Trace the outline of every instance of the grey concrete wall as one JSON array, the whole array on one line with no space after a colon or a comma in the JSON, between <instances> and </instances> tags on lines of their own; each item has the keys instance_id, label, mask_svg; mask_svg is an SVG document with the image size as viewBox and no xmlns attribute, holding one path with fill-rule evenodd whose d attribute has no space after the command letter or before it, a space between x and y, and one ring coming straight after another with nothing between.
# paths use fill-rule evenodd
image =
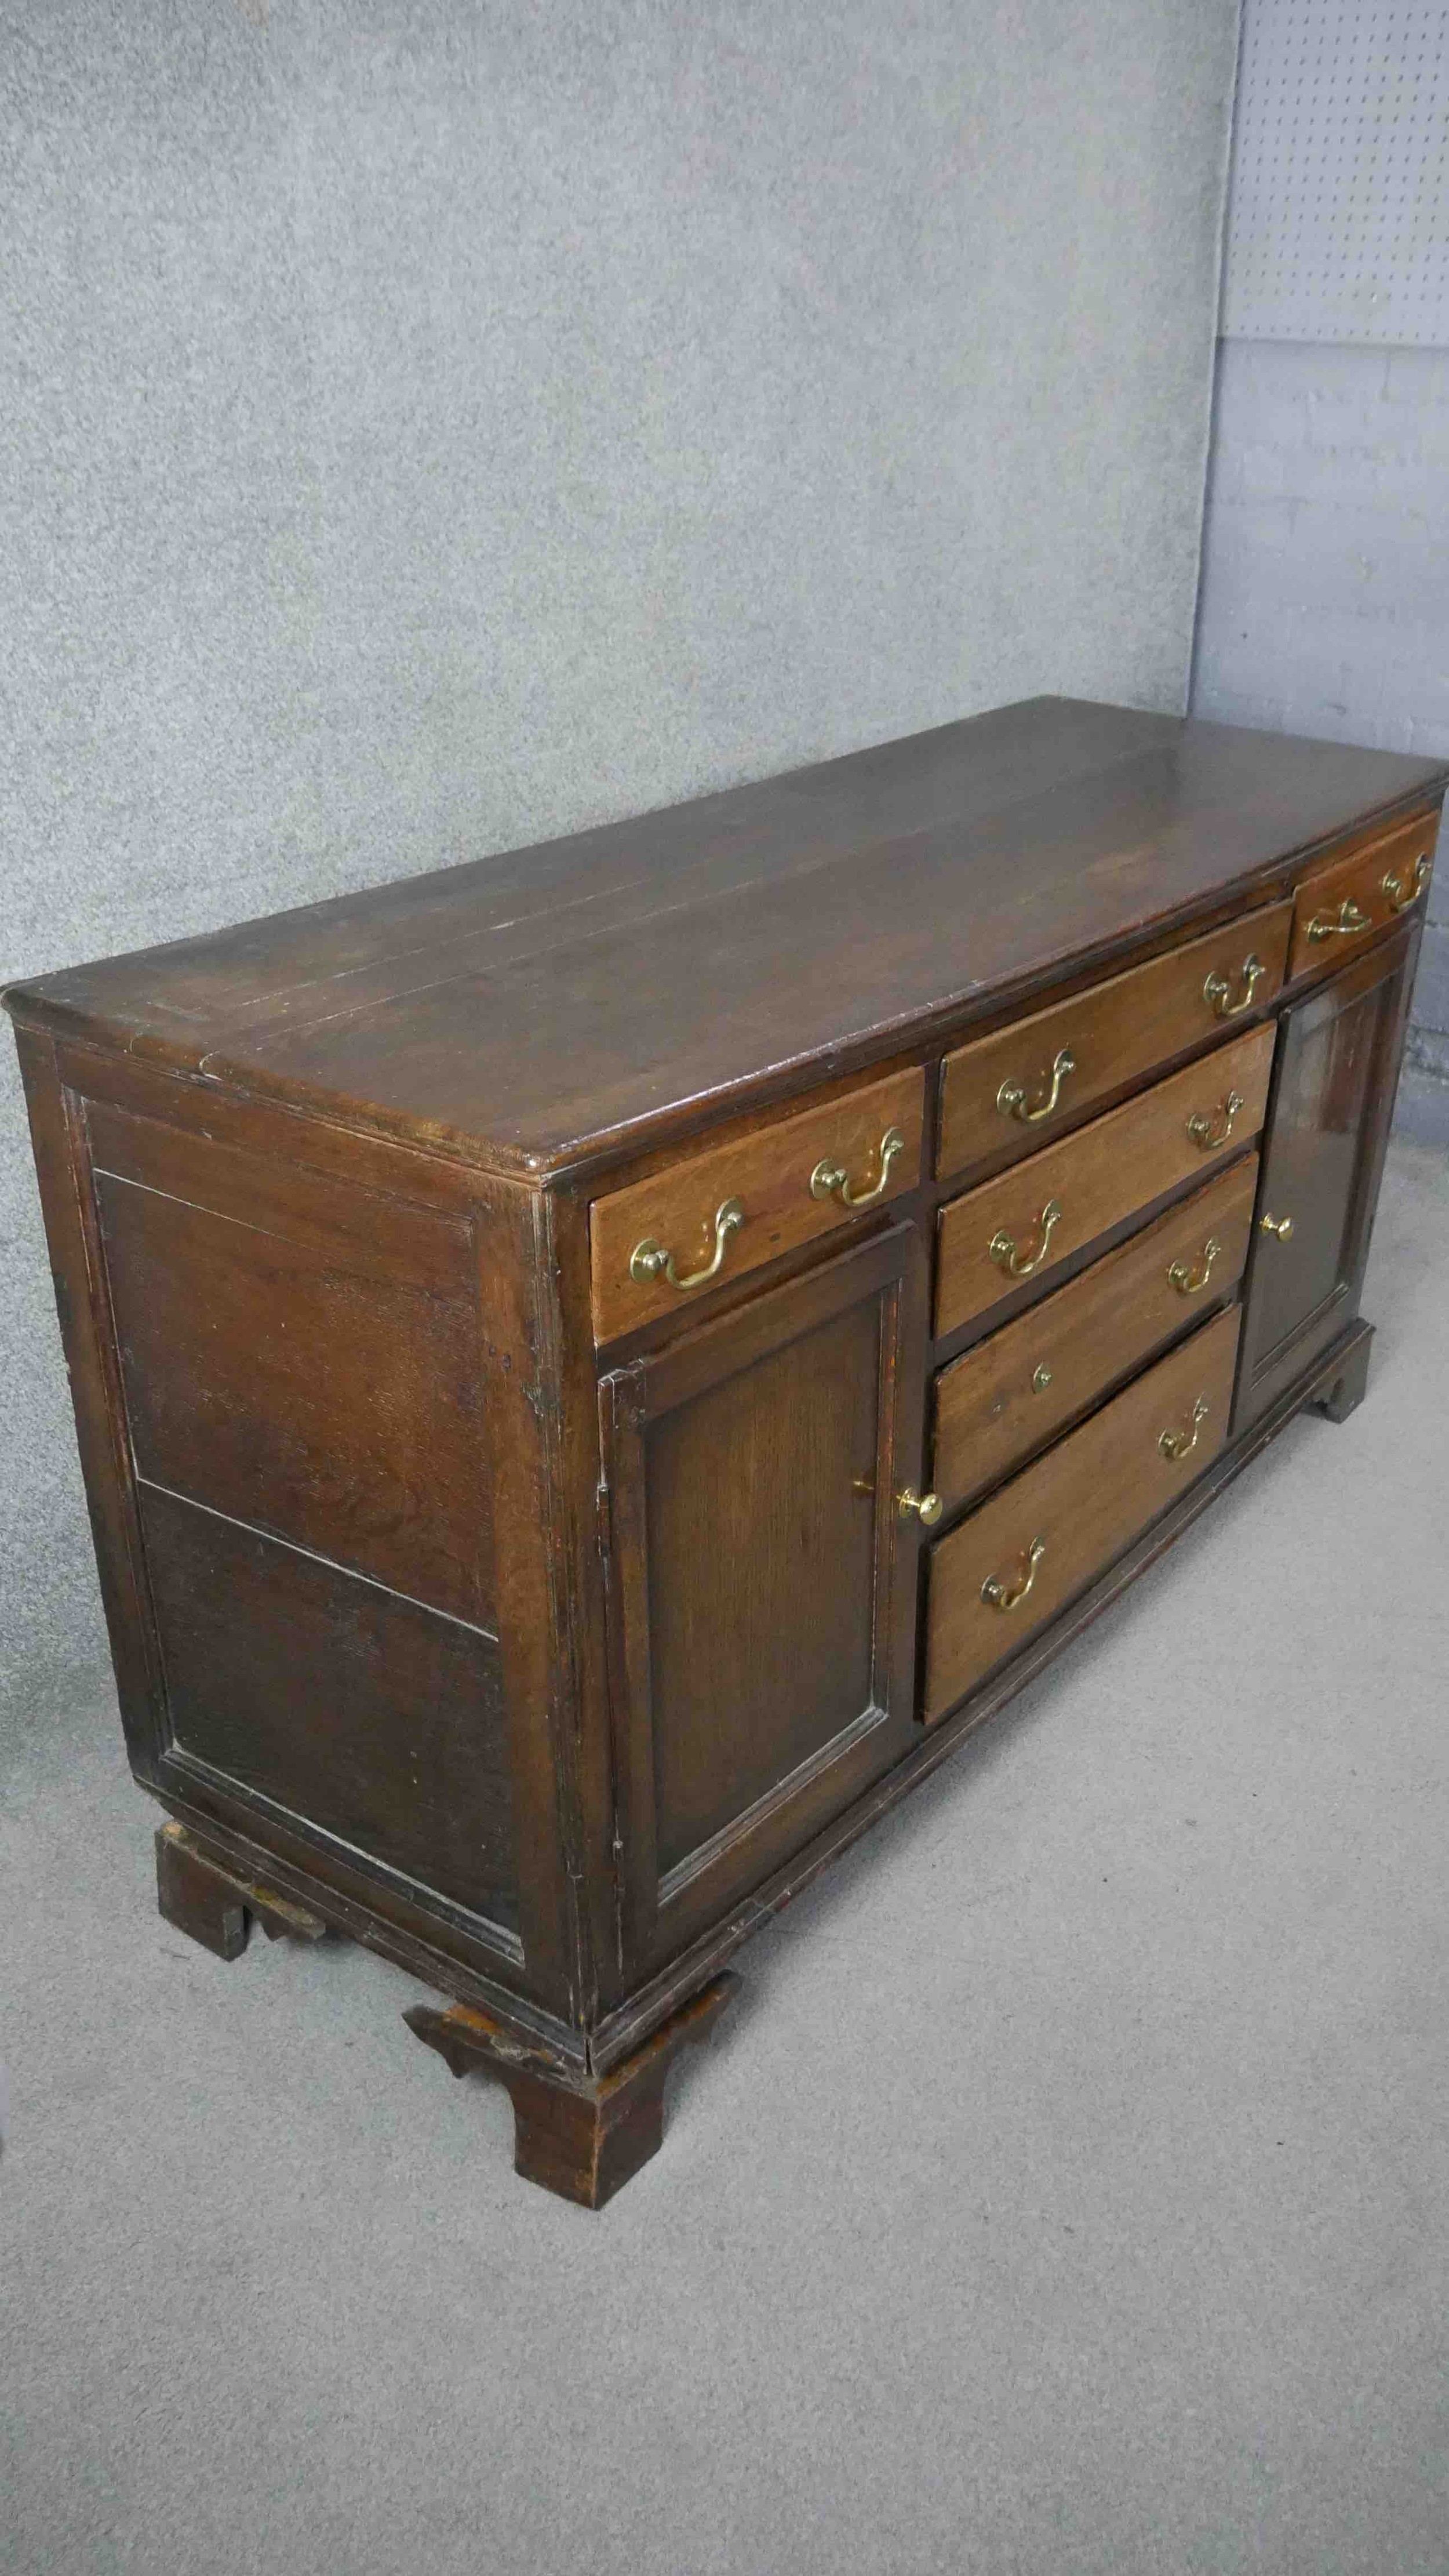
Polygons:
<instances>
[{"instance_id":1,"label":"grey concrete wall","mask_svg":"<svg viewBox=\"0 0 1449 2576\"><path fill-rule=\"evenodd\" d=\"M524 0L0 0L0 288L4 935L8 976L185 932L647 806L1045 689L1181 708L1191 640L1236 12L1233 0ZM0 1175L8 1442L0 1549L6 1664L23 1698L26 1658L94 1654L99 1631L64 1389L12 1085Z\"/></svg>"},{"instance_id":2,"label":"grey concrete wall","mask_svg":"<svg viewBox=\"0 0 1449 2576\"><path fill-rule=\"evenodd\" d=\"M1434 350L1225 339L1220 346L1192 711L1211 718L1449 758L1449 353ZM1440 842L1395 1124L1421 1141L1449 1144L1449 868Z\"/></svg>"}]
</instances>

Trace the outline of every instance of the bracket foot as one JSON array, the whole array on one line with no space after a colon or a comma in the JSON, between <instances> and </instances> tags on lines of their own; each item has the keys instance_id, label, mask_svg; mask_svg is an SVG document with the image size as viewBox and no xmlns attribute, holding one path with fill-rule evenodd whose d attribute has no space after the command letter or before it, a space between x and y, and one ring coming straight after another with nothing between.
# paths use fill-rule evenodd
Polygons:
<instances>
[{"instance_id":1,"label":"bracket foot","mask_svg":"<svg viewBox=\"0 0 1449 2576\"><path fill-rule=\"evenodd\" d=\"M707 2037L738 1986L738 1977L726 1971L682 2007L630 2057L600 2077L566 2074L524 2039L476 2008L415 2006L403 2014L408 2027L460 2077L471 2070L494 2076L508 2087L515 2115L515 2171L590 2210L602 2207L657 2151L662 2142L664 2082L679 2047Z\"/></svg>"},{"instance_id":2,"label":"bracket foot","mask_svg":"<svg viewBox=\"0 0 1449 2576\"><path fill-rule=\"evenodd\" d=\"M254 1916L270 1938L291 1937L315 1941L325 1933L325 1922L296 1902L245 1877L220 1856L198 1842L188 1829L171 1821L158 1829L155 1838L158 1908L165 1919L225 1960L237 1959L247 1946L249 1919Z\"/></svg>"},{"instance_id":3,"label":"bracket foot","mask_svg":"<svg viewBox=\"0 0 1449 2576\"><path fill-rule=\"evenodd\" d=\"M1373 1327L1363 1326L1338 1376L1311 1402L1330 1421L1342 1424L1361 1403L1366 1392L1369 1360L1373 1336Z\"/></svg>"}]
</instances>

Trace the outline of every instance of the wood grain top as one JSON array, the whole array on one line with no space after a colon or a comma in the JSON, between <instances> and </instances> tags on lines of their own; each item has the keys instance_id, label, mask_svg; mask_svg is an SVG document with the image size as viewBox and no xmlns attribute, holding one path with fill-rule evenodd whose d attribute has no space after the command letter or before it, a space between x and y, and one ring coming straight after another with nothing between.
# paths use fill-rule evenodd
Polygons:
<instances>
[{"instance_id":1,"label":"wood grain top","mask_svg":"<svg viewBox=\"0 0 1449 2576\"><path fill-rule=\"evenodd\" d=\"M315 1104L343 1123L412 1139L491 1168L542 1173L691 1134L708 1116L790 1093L1043 990L1071 964L1116 963L1136 946L1203 918L1239 891L1277 890L1313 852L1378 815L1438 799L1449 776L1445 763L1045 697L688 804L10 988L15 1015L262 1097Z\"/></svg>"}]
</instances>

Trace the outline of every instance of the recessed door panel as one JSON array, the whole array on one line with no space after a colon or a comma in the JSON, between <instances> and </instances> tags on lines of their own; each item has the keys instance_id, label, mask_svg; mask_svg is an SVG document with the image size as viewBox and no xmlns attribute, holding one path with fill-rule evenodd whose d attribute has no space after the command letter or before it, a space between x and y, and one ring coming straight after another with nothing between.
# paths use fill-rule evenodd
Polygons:
<instances>
[{"instance_id":1,"label":"recessed door panel","mask_svg":"<svg viewBox=\"0 0 1449 2576\"><path fill-rule=\"evenodd\" d=\"M924 1352L925 1258L914 1227L898 1227L604 1381L602 1392L608 1504L611 1633L627 1942L632 1959L675 1946L715 1910L760 1878L867 1785L912 1739L919 1515L898 1499L917 1485Z\"/></svg>"},{"instance_id":2,"label":"recessed door panel","mask_svg":"<svg viewBox=\"0 0 1449 2576\"><path fill-rule=\"evenodd\" d=\"M1418 933L1417 925L1309 993L1284 1014L1262 1158L1262 1175L1250 1268L1235 1428L1251 1420L1355 1317L1402 1048Z\"/></svg>"}]
</instances>

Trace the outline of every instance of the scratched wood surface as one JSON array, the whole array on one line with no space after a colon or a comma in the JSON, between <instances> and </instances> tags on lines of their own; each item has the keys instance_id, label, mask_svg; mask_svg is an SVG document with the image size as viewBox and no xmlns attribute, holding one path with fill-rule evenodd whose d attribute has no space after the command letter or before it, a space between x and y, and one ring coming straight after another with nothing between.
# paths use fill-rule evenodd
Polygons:
<instances>
[{"instance_id":1,"label":"scratched wood surface","mask_svg":"<svg viewBox=\"0 0 1449 2576\"><path fill-rule=\"evenodd\" d=\"M64 1032L106 1034L135 1054L290 1102L309 1102L370 1132L404 1134L495 1168L554 1168L596 1151L688 1133L726 1099L742 1107L815 1077L823 1057L839 1069L1002 1001L1041 992L1070 960L1111 965L1151 935L1240 908L1241 891L1285 892L1291 861L1394 808L1431 801L1449 773L1442 763L1045 697L658 813L42 980L20 989L11 1006Z\"/></svg>"}]
</instances>

